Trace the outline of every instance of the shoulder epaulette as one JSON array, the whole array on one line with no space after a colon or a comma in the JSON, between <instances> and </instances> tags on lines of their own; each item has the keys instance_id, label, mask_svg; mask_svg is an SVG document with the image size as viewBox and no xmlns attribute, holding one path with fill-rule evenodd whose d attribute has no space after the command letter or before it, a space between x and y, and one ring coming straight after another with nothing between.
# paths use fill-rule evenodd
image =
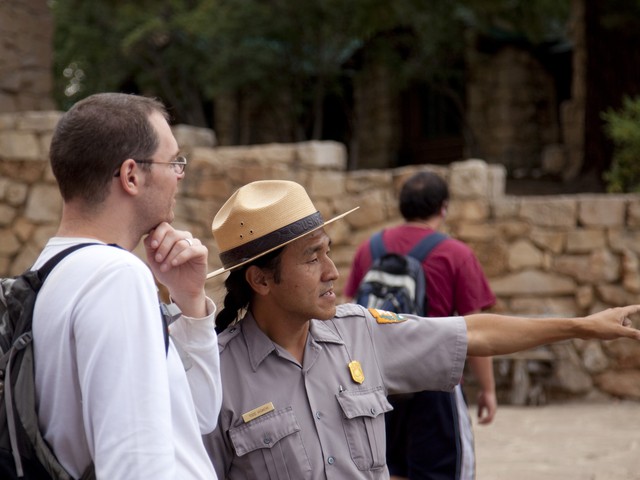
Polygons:
<instances>
[{"instance_id":1,"label":"shoulder epaulette","mask_svg":"<svg viewBox=\"0 0 640 480\"><path fill-rule=\"evenodd\" d=\"M220 333L218 335L218 342L219 352L221 353L229 342L233 339L239 335L241 329L239 324L235 324L230 326Z\"/></svg>"},{"instance_id":2,"label":"shoulder epaulette","mask_svg":"<svg viewBox=\"0 0 640 480\"><path fill-rule=\"evenodd\" d=\"M354 316L365 317L366 315L366 309L362 306L358 304L354 303L346 303L337 306L336 311L335 317L338 318Z\"/></svg>"}]
</instances>

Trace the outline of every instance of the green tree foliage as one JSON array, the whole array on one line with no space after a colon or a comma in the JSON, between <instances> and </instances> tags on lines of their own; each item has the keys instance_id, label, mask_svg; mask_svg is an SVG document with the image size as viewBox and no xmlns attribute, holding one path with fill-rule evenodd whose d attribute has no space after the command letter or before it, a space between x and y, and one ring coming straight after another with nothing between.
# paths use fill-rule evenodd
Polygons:
<instances>
[{"instance_id":1,"label":"green tree foliage","mask_svg":"<svg viewBox=\"0 0 640 480\"><path fill-rule=\"evenodd\" d=\"M175 115L183 122L198 125L206 125L201 84L201 70L211 52L209 46L202 42L191 27L191 16L197 14L196 2L177 0L165 1L139 0L135 2L112 0L99 0L88 2L81 0L54 0L53 7L56 23L54 42L54 67L56 86L55 90L56 98L63 108L92 93L103 91L118 90L157 95L173 107Z\"/></svg>"},{"instance_id":2,"label":"green tree foliage","mask_svg":"<svg viewBox=\"0 0 640 480\"><path fill-rule=\"evenodd\" d=\"M601 115L605 123L605 132L612 141L614 146L613 161L610 169L604 173L604 179L607 184L607 190L612 193L631 192L640 192L640 96L633 97L624 96L622 106L619 110L609 109Z\"/></svg>"},{"instance_id":3,"label":"green tree foliage","mask_svg":"<svg viewBox=\"0 0 640 480\"><path fill-rule=\"evenodd\" d=\"M536 41L555 29L566 17L568 0L429 0L170 0L91 0L52 0L56 22L55 47L56 96L63 108L89 94L107 90L130 90L158 96L171 105L177 118L182 122L205 126L207 121L206 103L223 94L241 98L249 95L283 123L297 126L292 138L322 138L323 102L328 95L344 99L356 75L364 75L362 65L374 63L387 66L398 89L412 82L423 82L443 91L455 92L451 85L462 86L464 75L464 50L471 32L489 32L498 29Z\"/></svg>"}]
</instances>

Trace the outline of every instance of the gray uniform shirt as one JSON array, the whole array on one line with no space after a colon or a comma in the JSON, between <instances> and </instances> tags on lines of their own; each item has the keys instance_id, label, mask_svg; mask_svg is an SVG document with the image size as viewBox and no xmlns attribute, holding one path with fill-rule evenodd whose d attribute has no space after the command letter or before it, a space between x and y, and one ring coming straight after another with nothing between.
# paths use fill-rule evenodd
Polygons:
<instances>
[{"instance_id":1,"label":"gray uniform shirt","mask_svg":"<svg viewBox=\"0 0 640 480\"><path fill-rule=\"evenodd\" d=\"M384 413L392 409L386 398L387 394L429 390L452 390L461 378L467 349L466 325L462 317L444 319L390 315L377 318L360 305L346 304L338 307L335 318L328 321L312 320L302 365L261 331L250 313L239 324L228 329L219 336L223 390L223 403L217 429L203 438L220 479L287 479L291 480L318 479L389 479L385 458L385 434Z\"/></svg>"}]
</instances>

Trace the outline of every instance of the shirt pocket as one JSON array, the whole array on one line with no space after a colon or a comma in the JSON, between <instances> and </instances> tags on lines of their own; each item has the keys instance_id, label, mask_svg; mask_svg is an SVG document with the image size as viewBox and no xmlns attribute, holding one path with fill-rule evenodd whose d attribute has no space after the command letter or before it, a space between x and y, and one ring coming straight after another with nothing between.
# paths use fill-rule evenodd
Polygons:
<instances>
[{"instance_id":1,"label":"shirt pocket","mask_svg":"<svg viewBox=\"0 0 640 480\"><path fill-rule=\"evenodd\" d=\"M343 391L336 396L343 413L343 427L352 459L359 470L367 470L379 468L385 466L385 422L384 413L391 411L392 407L385 396L383 387L379 386L374 388L361 390Z\"/></svg>"},{"instance_id":2,"label":"shirt pocket","mask_svg":"<svg viewBox=\"0 0 640 480\"><path fill-rule=\"evenodd\" d=\"M291 407L268 413L245 424L230 429L229 434L237 459L237 466L247 478L267 478L271 480L294 480L311 478L311 465L301 438L300 427Z\"/></svg>"}]
</instances>

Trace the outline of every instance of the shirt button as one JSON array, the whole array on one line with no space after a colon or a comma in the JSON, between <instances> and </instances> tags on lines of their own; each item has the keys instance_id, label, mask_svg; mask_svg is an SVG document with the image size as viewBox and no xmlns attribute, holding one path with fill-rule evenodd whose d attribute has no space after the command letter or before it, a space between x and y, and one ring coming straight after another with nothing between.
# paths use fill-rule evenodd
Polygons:
<instances>
[{"instance_id":1,"label":"shirt button","mask_svg":"<svg viewBox=\"0 0 640 480\"><path fill-rule=\"evenodd\" d=\"M267 437L265 437L263 441L264 441L264 444L269 445L271 442L271 438Z\"/></svg>"},{"instance_id":2,"label":"shirt button","mask_svg":"<svg viewBox=\"0 0 640 480\"><path fill-rule=\"evenodd\" d=\"M320 420L319 419L321 418L321 414L320 411L316 411L315 415L316 419Z\"/></svg>"},{"instance_id":3,"label":"shirt button","mask_svg":"<svg viewBox=\"0 0 640 480\"><path fill-rule=\"evenodd\" d=\"M328 464L333 465L335 461L334 457L330 456L327 460Z\"/></svg>"},{"instance_id":4,"label":"shirt button","mask_svg":"<svg viewBox=\"0 0 640 480\"><path fill-rule=\"evenodd\" d=\"M371 410L370 410L372 415L376 415L376 410L375 408L371 408Z\"/></svg>"},{"instance_id":5,"label":"shirt button","mask_svg":"<svg viewBox=\"0 0 640 480\"><path fill-rule=\"evenodd\" d=\"M231 327L233 328L229 329L229 333L234 333L236 329L235 327Z\"/></svg>"}]
</instances>

